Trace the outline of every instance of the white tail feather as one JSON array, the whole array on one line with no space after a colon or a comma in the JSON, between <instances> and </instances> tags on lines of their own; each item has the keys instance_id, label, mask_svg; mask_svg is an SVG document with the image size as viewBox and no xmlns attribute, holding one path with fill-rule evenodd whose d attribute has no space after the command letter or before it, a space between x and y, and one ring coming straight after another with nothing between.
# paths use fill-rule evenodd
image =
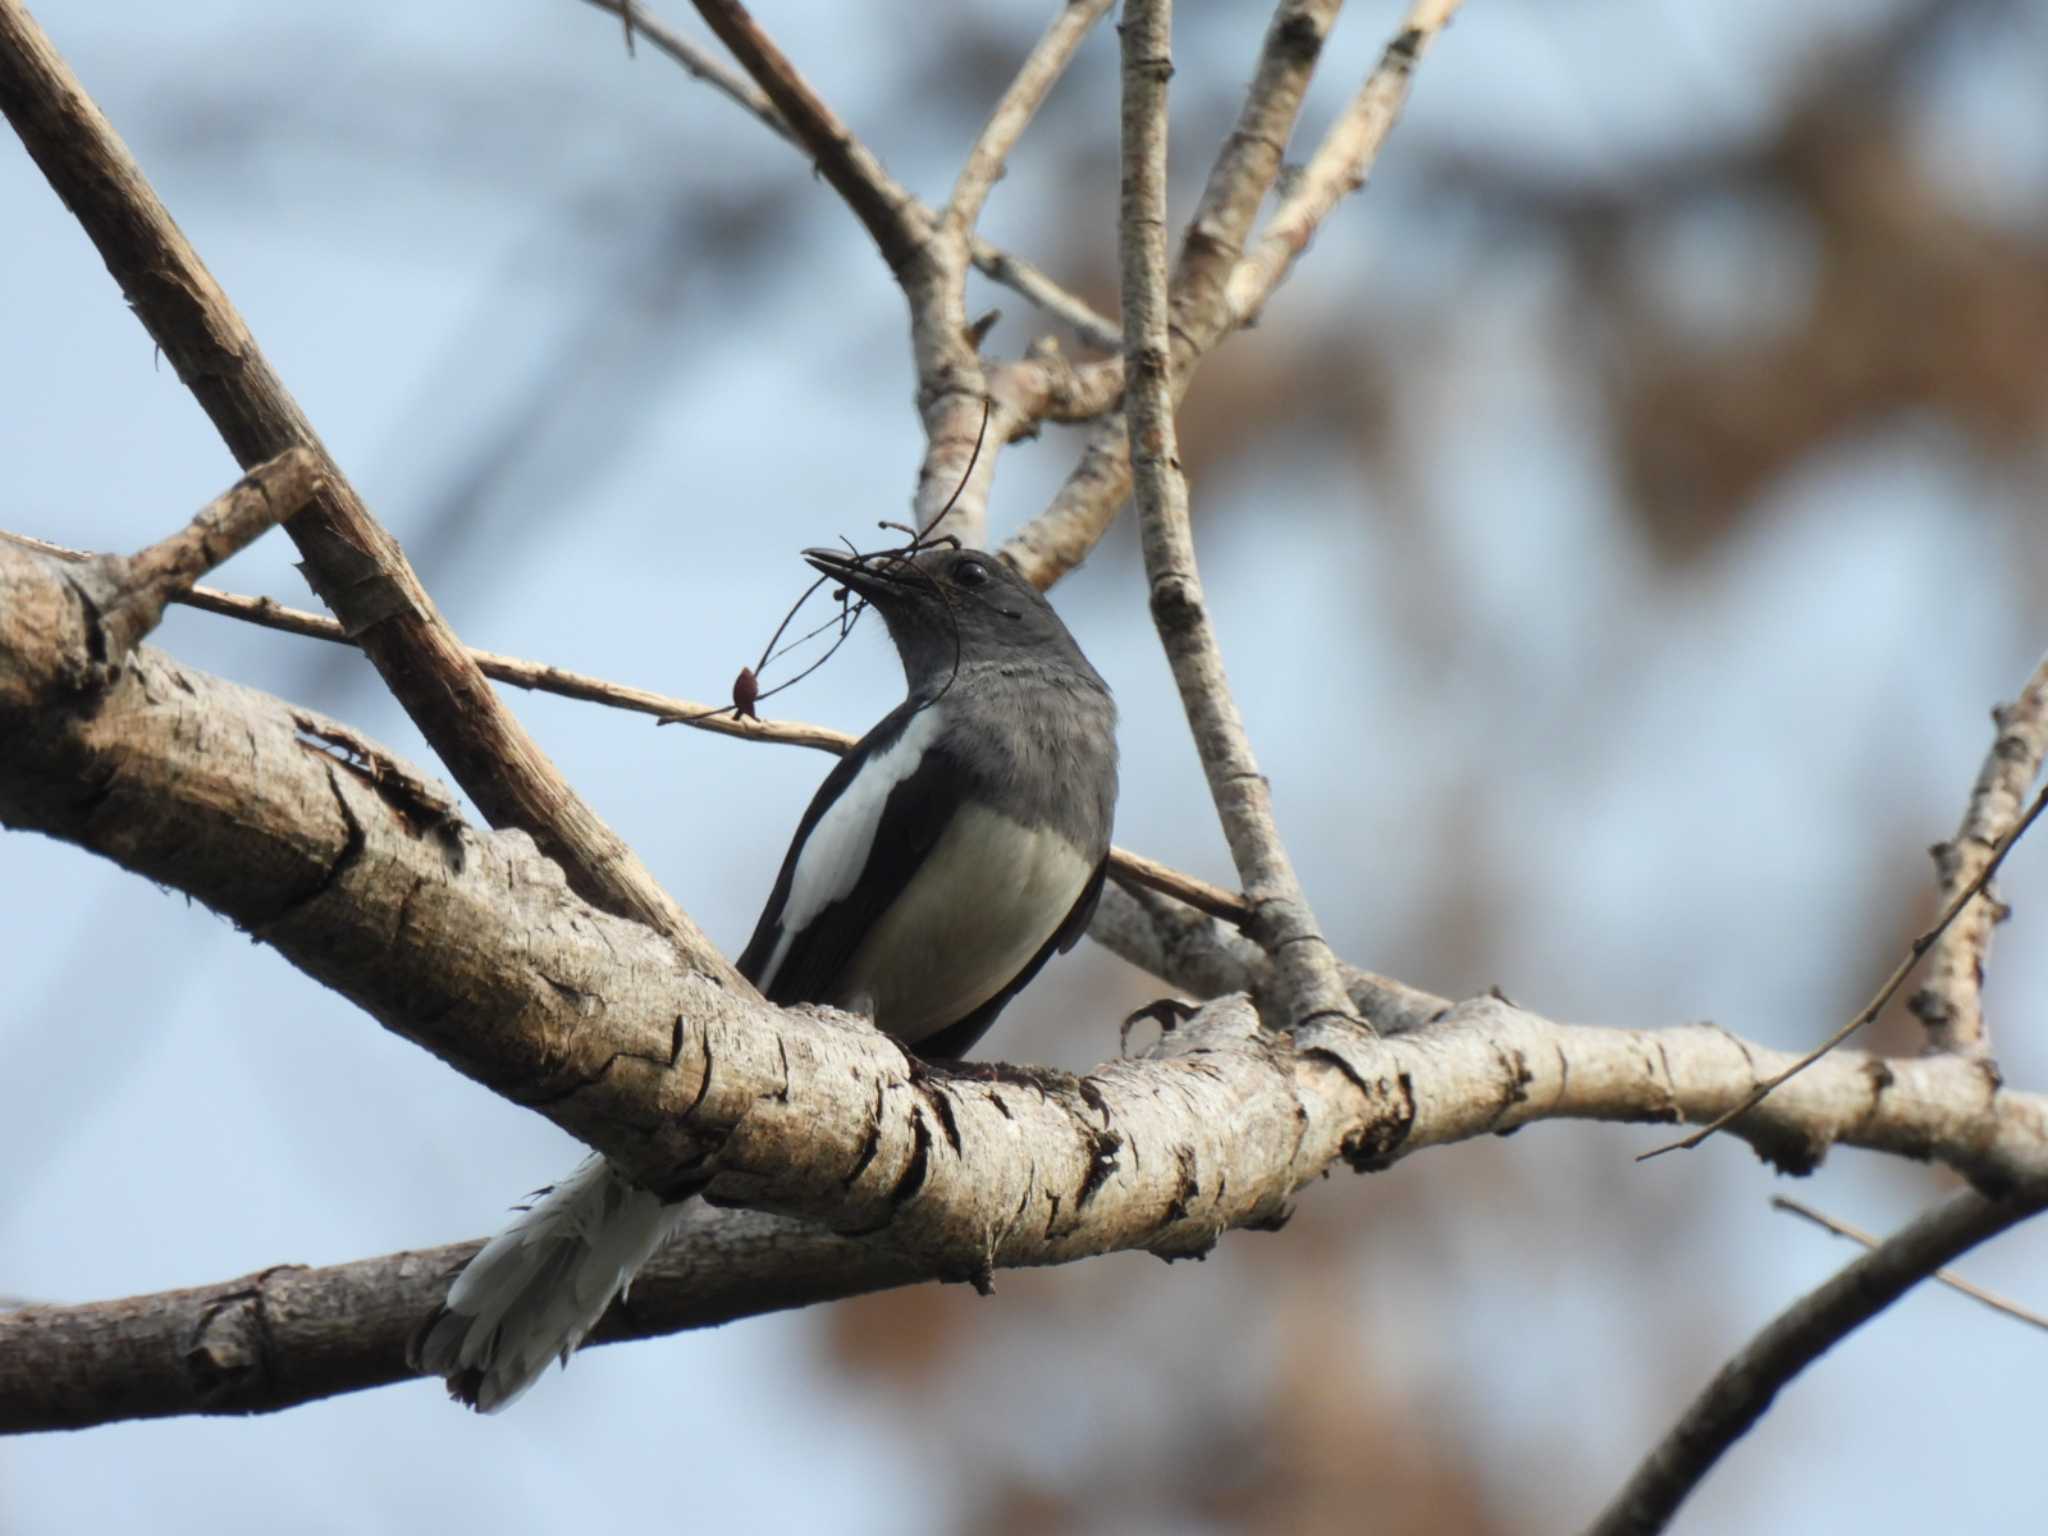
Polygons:
<instances>
[{"instance_id":1,"label":"white tail feather","mask_svg":"<svg viewBox=\"0 0 2048 1536\"><path fill-rule=\"evenodd\" d=\"M628 1182L603 1157L592 1157L484 1246L456 1278L442 1307L415 1337L411 1351L414 1365L447 1378L451 1393L487 1414L514 1402L558 1358L565 1362L687 1209L685 1202L668 1203Z\"/></svg>"}]
</instances>

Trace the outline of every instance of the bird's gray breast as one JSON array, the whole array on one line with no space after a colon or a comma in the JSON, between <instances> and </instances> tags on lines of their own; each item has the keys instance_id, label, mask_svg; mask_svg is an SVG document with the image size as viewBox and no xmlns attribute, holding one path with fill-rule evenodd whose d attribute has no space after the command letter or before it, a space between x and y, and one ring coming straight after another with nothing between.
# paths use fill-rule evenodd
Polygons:
<instances>
[{"instance_id":1,"label":"bird's gray breast","mask_svg":"<svg viewBox=\"0 0 2048 1536\"><path fill-rule=\"evenodd\" d=\"M937 733L945 748L963 768L975 795L1023 826L1050 828L1087 856L1091 867L1108 850L1117 788L1116 711L1108 692L1094 676L1028 663L989 664L962 673L935 708L943 713Z\"/></svg>"}]
</instances>

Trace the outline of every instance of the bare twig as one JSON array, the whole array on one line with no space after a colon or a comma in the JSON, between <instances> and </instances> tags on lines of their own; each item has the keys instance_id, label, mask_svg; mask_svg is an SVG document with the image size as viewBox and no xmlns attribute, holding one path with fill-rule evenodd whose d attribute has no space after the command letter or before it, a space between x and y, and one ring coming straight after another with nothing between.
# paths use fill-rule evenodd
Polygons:
<instances>
[{"instance_id":1,"label":"bare twig","mask_svg":"<svg viewBox=\"0 0 2048 1536\"><path fill-rule=\"evenodd\" d=\"M1243 256L1245 242L1258 211L1278 177L1311 77L1342 0L1281 0L1269 24L1253 80L1237 120L1213 165L1201 199L1183 237L1173 279L1173 312L1178 344L1189 355L1211 346L1231 317L1222 300L1223 285ZM1176 357L1177 368L1189 358Z\"/></svg>"},{"instance_id":2,"label":"bare twig","mask_svg":"<svg viewBox=\"0 0 2048 1536\"><path fill-rule=\"evenodd\" d=\"M971 238L970 253L974 266L992 280L1022 295L1048 314L1068 325L1082 341L1107 351L1119 347L1121 333L1115 321L1107 317L1030 262L1000 249L978 234ZM1108 389L1106 396L1113 399L1116 391Z\"/></svg>"},{"instance_id":3,"label":"bare twig","mask_svg":"<svg viewBox=\"0 0 2048 1536\"><path fill-rule=\"evenodd\" d=\"M797 139L766 94L745 77L738 74L654 16L637 0L584 0L590 6L620 18L633 35L647 40L694 78L707 85L756 118L774 134L795 145Z\"/></svg>"},{"instance_id":4,"label":"bare twig","mask_svg":"<svg viewBox=\"0 0 2048 1536\"><path fill-rule=\"evenodd\" d=\"M1755 1107L1780 1086L1830 1052L1876 1018L1917 964L1968 903L1983 890L2013 847L2048 806L2048 787L2043 788L2021 819L2006 831L1974 878L1953 899L1932 927L1920 934L1865 1008L1818 1046L1776 1074L1761 1081L1743 1101L1687 1136L1639 1155L1637 1161L1645 1161L1671 1151L1692 1149Z\"/></svg>"},{"instance_id":5,"label":"bare twig","mask_svg":"<svg viewBox=\"0 0 2048 1536\"><path fill-rule=\"evenodd\" d=\"M2018 813L2048 751L2048 656L2044 658L2013 702L1993 710L1997 736L1977 778L1956 837L1933 848L1940 892L1945 900L1975 879ZM2008 910L1987 887L1986 900L1968 908L1941 936L1928 959L1928 982L1909 999L1909 1006L1927 1029L1930 1048L1982 1056L1990 1051L1982 1005L1982 982L1995 925L2006 918Z\"/></svg>"},{"instance_id":6,"label":"bare twig","mask_svg":"<svg viewBox=\"0 0 2048 1536\"><path fill-rule=\"evenodd\" d=\"M320 472L317 457L305 448L292 448L250 470L240 481L201 510L184 529L131 558L129 579L150 591L160 604L188 592L196 581L300 509L319 485Z\"/></svg>"},{"instance_id":7,"label":"bare twig","mask_svg":"<svg viewBox=\"0 0 2048 1536\"><path fill-rule=\"evenodd\" d=\"M843 756L857 739L842 731L798 721L737 717L731 710L610 681L549 664L472 648L467 653L486 677L515 686L656 717L660 721L747 740L807 747ZM353 643L335 620L263 599L196 585L172 600L212 613L299 636L345 645ZM1241 896L1144 856L1112 848L1111 869L1119 877L1171 897L1208 915L1241 926L1250 914ZM86 552L0 529L0 539L74 563L97 558Z\"/></svg>"},{"instance_id":8,"label":"bare twig","mask_svg":"<svg viewBox=\"0 0 2048 1536\"><path fill-rule=\"evenodd\" d=\"M963 166L942 219L946 226L961 233L972 230L996 181L1001 177L1007 157L1051 90L1065 72L1077 48L1108 9L1112 0L1070 0L1059 10L1001 98Z\"/></svg>"},{"instance_id":9,"label":"bare twig","mask_svg":"<svg viewBox=\"0 0 2048 1536\"><path fill-rule=\"evenodd\" d=\"M1250 324L1337 203L1364 186L1372 166L1407 99L1417 63L1459 8L1460 0L1416 0L1372 74L1331 129L1260 234L1254 246L1230 275L1225 294L1231 327Z\"/></svg>"},{"instance_id":10,"label":"bare twig","mask_svg":"<svg viewBox=\"0 0 2048 1536\"><path fill-rule=\"evenodd\" d=\"M1232 696L1199 581L1174 424L1166 247L1167 81L1172 73L1168 0L1128 0L1123 21L1123 189L1120 228L1126 344L1126 408L1141 538L1155 617L1252 915L1249 931L1273 959L1280 1019L1291 1025L1350 1016L1350 1004L1336 973L1335 960L1301 891L1272 816L1270 796Z\"/></svg>"},{"instance_id":11,"label":"bare twig","mask_svg":"<svg viewBox=\"0 0 2048 1536\"><path fill-rule=\"evenodd\" d=\"M305 449L295 448L259 466L201 510L183 529L132 557L96 556L77 580L94 604L105 660L117 663L160 621L165 605L189 591L198 576L214 568L303 507L319 483L318 459Z\"/></svg>"},{"instance_id":12,"label":"bare twig","mask_svg":"<svg viewBox=\"0 0 2048 1536\"><path fill-rule=\"evenodd\" d=\"M1590 1529L1590 1536L1646 1536L1664 1530L1681 1504L1729 1448L1757 1421L1783 1387L1829 1348L1949 1261L2039 1210L2044 1202L2038 1196L1999 1202L1967 1190L1926 1213L1779 1315L1722 1368L1645 1460Z\"/></svg>"},{"instance_id":13,"label":"bare twig","mask_svg":"<svg viewBox=\"0 0 2048 1536\"><path fill-rule=\"evenodd\" d=\"M801 143L764 92L654 16L636 0L584 0L593 7L624 19L629 11L634 34L644 38L693 77L721 93L790 144ZM970 242L971 261L990 279L1017 292L1072 329L1089 344L1111 350L1121 344L1118 326L1028 261L976 236ZM932 211L912 198L910 205L928 224L937 222Z\"/></svg>"},{"instance_id":14,"label":"bare twig","mask_svg":"<svg viewBox=\"0 0 2048 1536\"><path fill-rule=\"evenodd\" d=\"M34 159L96 246L135 311L245 468L299 446L316 455L322 489L288 527L310 579L458 781L495 825L525 829L559 862L575 887L607 908L656 927L707 973L740 984L728 965L609 827L581 800L482 678L393 540L328 455L296 401L274 372L243 320L162 205L128 151L19 0L0 0L0 105Z\"/></svg>"},{"instance_id":15,"label":"bare twig","mask_svg":"<svg viewBox=\"0 0 2048 1536\"><path fill-rule=\"evenodd\" d=\"M896 182L815 91L737 0L694 0L699 11L768 98L797 141L814 157L819 172L841 195L874 240L906 297L918 383L918 405L927 440L915 497L917 529L928 531L947 518L945 531L972 545L984 542L987 496L998 453L976 451L986 427L992 449L1031 429L1044 413L1038 402L1051 397L1051 375L1029 363L984 369L965 310L966 237L957 227L937 227L929 213Z\"/></svg>"},{"instance_id":16,"label":"bare twig","mask_svg":"<svg viewBox=\"0 0 2048 1536\"><path fill-rule=\"evenodd\" d=\"M1113 847L1110 857L1110 870L1113 875L1134 885L1171 897L1209 916L1243 928L1251 919L1251 911L1243 897L1146 857Z\"/></svg>"},{"instance_id":17,"label":"bare twig","mask_svg":"<svg viewBox=\"0 0 2048 1536\"><path fill-rule=\"evenodd\" d=\"M811 154L818 171L840 195L872 237L892 272L901 273L929 236L929 222L903 190L809 85L738 0L693 0L700 14L765 94L795 138Z\"/></svg>"},{"instance_id":18,"label":"bare twig","mask_svg":"<svg viewBox=\"0 0 2048 1536\"><path fill-rule=\"evenodd\" d=\"M2048 1331L2048 1317L1977 1285L1951 1270L1944 1268L1933 1271L1930 1277L1998 1312L2043 1331ZM1790 1197L1775 1194L1770 1201L1773 1208L1802 1218L1833 1234L1858 1243L1867 1249L1878 1248L1883 1240L1852 1224L1842 1221Z\"/></svg>"},{"instance_id":19,"label":"bare twig","mask_svg":"<svg viewBox=\"0 0 2048 1536\"><path fill-rule=\"evenodd\" d=\"M1284 3L1276 13L1249 99L1210 183L1210 190L1184 245L1179 270L1184 291L1216 294L1204 308L1185 298L1175 305L1173 398L1183 398L1200 361L1271 293L1342 193L1362 184L1406 95L1415 63L1457 9L1457 0L1416 0L1393 41L1345 114L1321 143L1293 194L1281 205L1263 238L1218 291L1212 280L1216 262L1243 242L1260 200L1249 195L1272 161L1256 151L1267 136L1286 142L1278 123L1298 110L1306 26L1312 23L1317 7ZM1004 545L1003 557L1043 590L1083 560L1107 530L1131 491L1126 424L1112 416L1092 429L1079 462L1047 507ZM1269 238L1283 233L1292 253L1277 263L1269 250ZM1113 380L1083 379L1090 393L1114 395ZM1119 369L1114 358L1086 372ZM1261 100L1262 88L1279 93L1271 103ZM1256 302L1242 309L1233 295Z\"/></svg>"}]
</instances>

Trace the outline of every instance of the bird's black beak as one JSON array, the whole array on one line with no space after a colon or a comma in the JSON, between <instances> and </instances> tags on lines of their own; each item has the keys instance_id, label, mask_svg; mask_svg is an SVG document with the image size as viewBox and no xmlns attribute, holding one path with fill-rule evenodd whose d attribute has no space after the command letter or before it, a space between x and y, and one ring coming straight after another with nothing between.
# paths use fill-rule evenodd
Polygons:
<instances>
[{"instance_id":1,"label":"bird's black beak","mask_svg":"<svg viewBox=\"0 0 2048 1536\"><path fill-rule=\"evenodd\" d=\"M906 584L903 560L890 558L860 557L830 548L814 548L803 551L803 558L815 569L869 600L886 602L897 595Z\"/></svg>"}]
</instances>

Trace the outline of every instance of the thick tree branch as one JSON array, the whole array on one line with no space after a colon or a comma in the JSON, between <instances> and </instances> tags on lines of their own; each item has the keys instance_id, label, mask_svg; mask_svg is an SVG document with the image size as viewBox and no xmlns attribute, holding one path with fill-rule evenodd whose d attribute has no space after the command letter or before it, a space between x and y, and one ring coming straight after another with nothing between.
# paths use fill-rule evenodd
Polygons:
<instances>
[{"instance_id":1,"label":"thick tree branch","mask_svg":"<svg viewBox=\"0 0 2048 1536\"><path fill-rule=\"evenodd\" d=\"M2048 657L2044 657L2013 702L1993 710L1996 736L1974 786L1956 837L1933 848L1941 900L1945 908L1982 878L1987 865L2018 820L2048 749ZM1982 982L1995 926L2010 913L1987 884L1981 900L1968 905L1938 938L1929 957L1927 983L1910 998L1909 1006L1926 1028L1931 1048L1987 1056L1991 1047L1982 1009Z\"/></svg>"},{"instance_id":2,"label":"thick tree branch","mask_svg":"<svg viewBox=\"0 0 2048 1536\"><path fill-rule=\"evenodd\" d=\"M377 523L268 362L241 317L164 208L124 145L20 2L0 0L0 105L29 152L96 246L131 306L245 468L300 446L315 455L323 488L288 530L304 557L305 572L458 781L495 825L526 830L561 864L578 890L609 909L648 923L669 937L694 964L726 980L730 969L613 831L584 804L480 675L388 533Z\"/></svg>"},{"instance_id":3,"label":"thick tree branch","mask_svg":"<svg viewBox=\"0 0 2048 1536\"><path fill-rule=\"evenodd\" d=\"M1289 1027L1323 1017L1346 1018L1351 1006L1336 973L1335 959L1303 894L1273 817L1270 794L1232 695L1199 580L1176 438L1166 245L1167 82L1172 73L1168 0L1127 0L1123 29L1122 297L1126 328L1126 407L1141 539L1153 613L1251 912L1250 931L1274 961L1276 1020Z\"/></svg>"},{"instance_id":4,"label":"thick tree branch","mask_svg":"<svg viewBox=\"0 0 2048 1536\"><path fill-rule=\"evenodd\" d=\"M342 726L139 650L109 687L81 694L90 621L61 567L0 546L0 821L64 838L207 903L391 1027L512 1100L530 1105L656 1189L704 1184L713 1199L775 1211L858 1237L919 1274L985 1280L991 1270L1140 1247L1167 1256L1203 1251L1226 1228L1272 1226L1300 1187L1337 1161L1374 1170L1424 1147L1510 1130L1539 1119L1700 1120L1721 1112L1786 1059L1707 1026L1650 1032L1562 1026L1485 998L1457 1007L1426 1029L1384 1037L1328 1026L1305 1048L1264 1030L1243 1000L1216 1001L1141 1060L1113 1061L1085 1078L1016 1069L948 1075L915 1064L869 1027L819 1009L776 1010L687 968L657 935L579 900L524 835L467 828L429 784ZM1984 1065L1955 1055L1890 1061L1839 1052L1789 1084L1733 1128L1782 1169L1806 1172L1836 1142L1943 1160L1992 1192L2048 1192L2048 1098L2004 1091Z\"/></svg>"},{"instance_id":5,"label":"thick tree branch","mask_svg":"<svg viewBox=\"0 0 2048 1536\"><path fill-rule=\"evenodd\" d=\"M470 1242L319 1268L283 1264L221 1284L77 1306L40 1305L0 1319L0 1433L81 1428L114 1421L175 1415L273 1412L325 1397L410 1379L406 1342L445 1296L449 1281L481 1246ZM588 1343L623 1342L856 1295L925 1279L913 1263L882 1248L769 1214L692 1204L680 1234L636 1276L629 1301L614 1305Z\"/></svg>"},{"instance_id":6,"label":"thick tree branch","mask_svg":"<svg viewBox=\"0 0 2048 1536\"><path fill-rule=\"evenodd\" d=\"M1718 1373L1591 1527L1589 1536L1650 1536L1665 1529L1680 1505L1728 1449L1758 1420L1786 1384L1836 1343L1938 1269L1980 1243L2040 1210L2046 1201L2041 1193L2000 1201L1966 1190L1926 1213L1778 1316Z\"/></svg>"}]
</instances>

